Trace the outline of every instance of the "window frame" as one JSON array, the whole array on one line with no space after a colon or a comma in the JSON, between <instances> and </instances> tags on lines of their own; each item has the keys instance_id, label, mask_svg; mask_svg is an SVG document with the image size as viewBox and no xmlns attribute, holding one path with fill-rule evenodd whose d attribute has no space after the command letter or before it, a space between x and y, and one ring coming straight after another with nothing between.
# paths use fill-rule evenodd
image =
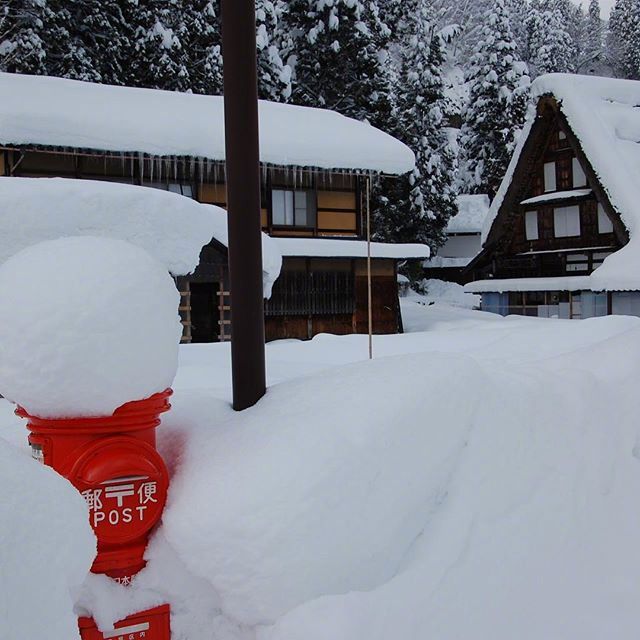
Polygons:
<instances>
[{"instance_id":1,"label":"window frame","mask_svg":"<svg viewBox=\"0 0 640 640\"><path fill-rule=\"evenodd\" d=\"M614 232L613 223L611 219L600 202L597 205L598 233L600 235L610 234Z\"/></svg>"},{"instance_id":2,"label":"window frame","mask_svg":"<svg viewBox=\"0 0 640 640\"><path fill-rule=\"evenodd\" d=\"M578 205L571 205L563 207L553 207L554 236L556 238L571 238L580 237L582 234L582 226L580 206ZM569 212L577 212L577 233L570 233L569 216ZM563 216L564 218L564 232L560 233L562 230L560 223Z\"/></svg>"},{"instance_id":3,"label":"window frame","mask_svg":"<svg viewBox=\"0 0 640 640\"><path fill-rule=\"evenodd\" d=\"M551 161L545 162L543 164L543 183L544 193L549 193L557 191L557 165L555 160Z\"/></svg>"},{"instance_id":4,"label":"window frame","mask_svg":"<svg viewBox=\"0 0 640 640\"><path fill-rule=\"evenodd\" d=\"M272 228L284 229L315 230L317 225L317 189L313 188L300 189L284 186L277 185L271 187L269 201L269 215ZM276 193L291 194L292 216L292 223L286 223L286 205L287 199L285 194L285 211L284 222L275 220L276 210L274 200ZM305 194L304 222L298 223L298 212L303 210L301 207L296 206L297 195ZM308 219L311 215L311 221Z\"/></svg>"},{"instance_id":5,"label":"window frame","mask_svg":"<svg viewBox=\"0 0 640 640\"><path fill-rule=\"evenodd\" d=\"M525 228L525 239L528 241L536 241L540 239L539 218L539 214L538 210L529 210L525 212L524 216ZM533 231L534 224L535 222L535 235L530 235L530 231Z\"/></svg>"}]
</instances>

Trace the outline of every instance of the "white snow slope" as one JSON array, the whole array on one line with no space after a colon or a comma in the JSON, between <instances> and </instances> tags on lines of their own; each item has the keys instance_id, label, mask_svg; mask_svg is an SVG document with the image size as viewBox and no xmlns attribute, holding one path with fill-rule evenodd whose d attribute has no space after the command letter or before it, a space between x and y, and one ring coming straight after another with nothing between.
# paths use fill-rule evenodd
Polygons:
<instances>
[{"instance_id":1,"label":"white snow slope","mask_svg":"<svg viewBox=\"0 0 640 640\"><path fill-rule=\"evenodd\" d=\"M237 415L229 408L229 345L190 345L182 348L173 407L158 432L173 478L164 524L147 554L151 562L132 588L99 600L107 588L95 579L80 602L104 621L164 596L172 603L174 640L405 640L530 639L593 640L634 638L637 630L640 512L634 508L640 488L640 428L637 423L637 388L640 375L640 319L618 316L579 322L498 317L436 305L427 308L409 301L412 329L430 329L401 336L376 336L374 362L366 362L367 336L318 336L311 342L283 341L268 345L269 392L257 406Z\"/></svg>"},{"instance_id":2,"label":"white snow slope","mask_svg":"<svg viewBox=\"0 0 640 640\"><path fill-rule=\"evenodd\" d=\"M7 145L44 145L117 152L142 153L166 157L190 157L218 161L225 161L223 97L107 85L50 77L0 73L0 142ZM329 110L259 101L260 161L266 164L402 174L412 170L416 164L414 154L406 145L371 125L351 119Z\"/></svg>"}]
</instances>

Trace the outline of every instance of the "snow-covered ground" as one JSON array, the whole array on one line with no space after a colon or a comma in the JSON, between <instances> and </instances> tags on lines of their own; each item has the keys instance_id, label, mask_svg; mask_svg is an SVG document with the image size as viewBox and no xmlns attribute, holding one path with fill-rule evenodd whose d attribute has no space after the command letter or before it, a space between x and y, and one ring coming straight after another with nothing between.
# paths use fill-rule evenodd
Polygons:
<instances>
[{"instance_id":1,"label":"snow-covered ground","mask_svg":"<svg viewBox=\"0 0 640 640\"><path fill-rule=\"evenodd\" d=\"M166 598L172 605L173 640L361 640L573 639L634 638L637 630L640 512L634 508L640 488L640 428L637 423L640 364L640 319L619 316L580 321L509 318L438 304L426 306L411 298L402 301L406 335L374 337L374 362L367 361L367 336L319 336L310 342L280 341L267 345L269 392L257 406L238 415L230 409L229 345L182 345L172 409L159 429L160 446L172 473L172 485L164 520L147 553L151 563L128 589L91 575L78 599L78 611L94 612L100 625ZM25 429L4 400L0 404L1 436L24 448ZM25 574L36 570L26 561ZM59 589L68 588L61 575Z\"/></svg>"}]
</instances>

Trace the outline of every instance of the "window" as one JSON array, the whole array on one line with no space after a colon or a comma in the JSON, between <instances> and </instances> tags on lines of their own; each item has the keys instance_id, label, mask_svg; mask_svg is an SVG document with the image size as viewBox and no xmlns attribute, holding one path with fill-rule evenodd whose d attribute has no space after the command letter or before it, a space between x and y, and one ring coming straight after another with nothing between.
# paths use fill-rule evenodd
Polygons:
<instances>
[{"instance_id":1,"label":"window","mask_svg":"<svg viewBox=\"0 0 640 640\"><path fill-rule=\"evenodd\" d=\"M274 189L272 192L272 219L273 225L280 226L290 226L311 227L315 226L315 191L296 191L290 190Z\"/></svg>"},{"instance_id":2,"label":"window","mask_svg":"<svg viewBox=\"0 0 640 640\"><path fill-rule=\"evenodd\" d=\"M589 272L589 256L585 254L570 254L566 256L566 272Z\"/></svg>"},{"instance_id":3,"label":"window","mask_svg":"<svg viewBox=\"0 0 640 640\"><path fill-rule=\"evenodd\" d=\"M566 140L567 137L565 132L561 130L560 130L558 134L559 140Z\"/></svg>"},{"instance_id":4,"label":"window","mask_svg":"<svg viewBox=\"0 0 640 640\"><path fill-rule=\"evenodd\" d=\"M180 194L187 197L193 198L193 190L191 185L189 184L169 183L168 187L168 191Z\"/></svg>"},{"instance_id":5,"label":"window","mask_svg":"<svg viewBox=\"0 0 640 640\"><path fill-rule=\"evenodd\" d=\"M565 237L571 237L580 236L580 211L579 206L562 207L554 209L554 233L556 238Z\"/></svg>"},{"instance_id":6,"label":"window","mask_svg":"<svg viewBox=\"0 0 640 640\"><path fill-rule=\"evenodd\" d=\"M545 192L551 192L556 191L556 167L555 162L549 162L544 164L544 186Z\"/></svg>"},{"instance_id":7,"label":"window","mask_svg":"<svg viewBox=\"0 0 640 640\"><path fill-rule=\"evenodd\" d=\"M613 225L611 220L600 203L598 203L598 230L599 234L605 234L613 232Z\"/></svg>"},{"instance_id":8,"label":"window","mask_svg":"<svg viewBox=\"0 0 640 640\"><path fill-rule=\"evenodd\" d=\"M576 188L587 186L587 179L581 164L578 158L574 157L572 160L573 184L573 187Z\"/></svg>"},{"instance_id":9,"label":"window","mask_svg":"<svg viewBox=\"0 0 640 640\"><path fill-rule=\"evenodd\" d=\"M538 211L527 211L525 214L525 234L527 240L539 240L538 223Z\"/></svg>"}]
</instances>

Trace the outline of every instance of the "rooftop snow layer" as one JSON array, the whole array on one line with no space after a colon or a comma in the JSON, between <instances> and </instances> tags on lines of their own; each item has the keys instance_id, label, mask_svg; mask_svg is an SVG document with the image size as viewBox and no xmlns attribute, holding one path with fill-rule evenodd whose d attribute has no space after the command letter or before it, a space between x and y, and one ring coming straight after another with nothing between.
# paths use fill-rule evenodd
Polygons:
<instances>
[{"instance_id":1,"label":"rooftop snow layer","mask_svg":"<svg viewBox=\"0 0 640 640\"><path fill-rule=\"evenodd\" d=\"M590 276L561 276L559 277L542 277L482 280L468 283L464 287L465 293L516 292L559 291L579 291L591 289Z\"/></svg>"},{"instance_id":2,"label":"rooftop snow layer","mask_svg":"<svg viewBox=\"0 0 640 640\"><path fill-rule=\"evenodd\" d=\"M0 73L0 143L7 145L36 145L88 149L114 152L145 153L156 156L196 157L216 161L225 161L223 97L105 85L51 77ZM260 101L260 159L265 164L403 174L415 168L414 153L398 140L368 124L345 117L333 111Z\"/></svg>"},{"instance_id":3,"label":"rooftop snow layer","mask_svg":"<svg viewBox=\"0 0 640 640\"><path fill-rule=\"evenodd\" d=\"M522 205L529 205L536 204L581 198L591 195L593 193L592 189L576 189L574 190L556 192L551 192L526 199L521 202Z\"/></svg>"},{"instance_id":4,"label":"rooftop snow layer","mask_svg":"<svg viewBox=\"0 0 640 640\"><path fill-rule=\"evenodd\" d=\"M532 85L532 93L535 99L549 94L555 98L615 210L619 213L630 235L630 241L625 247L608 258L591 278L595 281L590 288L603 289L640 289L640 247L635 247L640 241L640 210L637 205L640 199L640 82L636 81L567 74L551 74L538 77ZM482 240L484 245L512 180L514 172L534 120L532 116L526 124L505 177L493 202L483 229Z\"/></svg>"},{"instance_id":5,"label":"rooftop snow layer","mask_svg":"<svg viewBox=\"0 0 640 640\"><path fill-rule=\"evenodd\" d=\"M446 229L446 233L480 233L490 208L490 202L487 195L482 194L480 195L461 195L457 197L458 213L450 219Z\"/></svg>"},{"instance_id":6,"label":"rooftop snow layer","mask_svg":"<svg viewBox=\"0 0 640 640\"><path fill-rule=\"evenodd\" d=\"M326 239L321 238L273 238L283 256L288 257L367 258L367 242L360 240ZM418 244L390 244L371 242L371 258L404 259L418 259L429 258L430 252L428 245Z\"/></svg>"},{"instance_id":7,"label":"rooftop snow layer","mask_svg":"<svg viewBox=\"0 0 640 640\"><path fill-rule=\"evenodd\" d=\"M0 177L0 263L24 248L42 241L67 236L102 236L125 240L148 251L174 275L183 275L193 272L198 263L201 249L213 238L227 247L227 213L217 206L201 204L191 199L171 192L145 187L100 181L59 178L26 178ZM266 295L280 273L281 256L273 240L263 233L263 277Z\"/></svg>"}]
</instances>

